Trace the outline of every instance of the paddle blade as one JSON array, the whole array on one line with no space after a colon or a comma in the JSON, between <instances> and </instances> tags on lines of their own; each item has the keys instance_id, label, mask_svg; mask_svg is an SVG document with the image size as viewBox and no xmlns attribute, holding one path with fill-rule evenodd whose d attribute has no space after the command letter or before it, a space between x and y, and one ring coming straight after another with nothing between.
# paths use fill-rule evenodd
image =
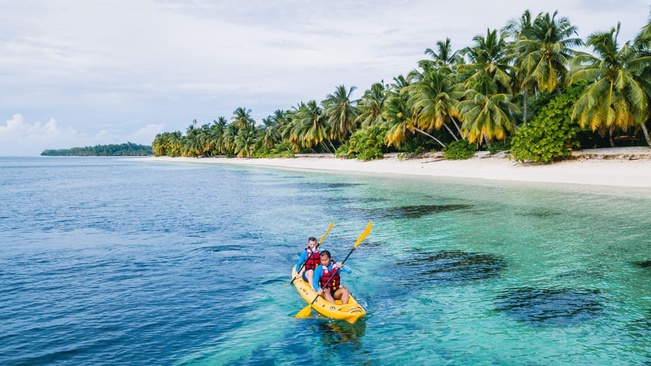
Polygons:
<instances>
[{"instance_id":1,"label":"paddle blade","mask_svg":"<svg viewBox=\"0 0 651 366\"><path fill-rule=\"evenodd\" d=\"M354 245L353 249L357 247L370 233L372 229L373 224L370 220L366 228L358 238Z\"/></svg>"},{"instance_id":2,"label":"paddle blade","mask_svg":"<svg viewBox=\"0 0 651 366\"><path fill-rule=\"evenodd\" d=\"M318 242L318 244L321 244L324 240L333 227L334 225L334 223L332 221L329 225L329 227L325 233L323 235Z\"/></svg>"},{"instance_id":3,"label":"paddle blade","mask_svg":"<svg viewBox=\"0 0 651 366\"><path fill-rule=\"evenodd\" d=\"M298 318L309 318L311 313L311 305L309 305L307 306L297 313L295 317Z\"/></svg>"}]
</instances>

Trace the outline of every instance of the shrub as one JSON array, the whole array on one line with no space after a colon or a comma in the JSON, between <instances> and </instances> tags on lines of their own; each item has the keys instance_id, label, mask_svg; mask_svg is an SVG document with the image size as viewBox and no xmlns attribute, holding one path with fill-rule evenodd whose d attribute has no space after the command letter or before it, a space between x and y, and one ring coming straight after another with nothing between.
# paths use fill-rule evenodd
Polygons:
<instances>
[{"instance_id":1,"label":"shrub","mask_svg":"<svg viewBox=\"0 0 651 366\"><path fill-rule=\"evenodd\" d=\"M562 160L571 155L572 149L579 146L577 136L581 129L579 125L571 120L571 109L578 98L581 88L579 86L567 90L566 92L553 98L535 117L530 124L524 126L517 130L512 139L511 154L516 161L548 164L553 162Z\"/></svg>"},{"instance_id":2,"label":"shrub","mask_svg":"<svg viewBox=\"0 0 651 366\"><path fill-rule=\"evenodd\" d=\"M511 148L511 139L510 137L503 141L497 141L487 148L491 155L501 151L509 151Z\"/></svg>"},{"instance_id":3,"label":"shrub","mask_svg":"<svg viewBox=\"0 0 651 366\"><path fill-rule=\"evenodd\" d=\"M467 140L462 140L449 143L443 150L443 155L446 159L453 160L463 160L468 159L473 156L476 150L476 145L468 142Z\"/></svg>"},{"instance_id":4,"label":"shrub","mask_svg":"<svg viewBox=\"0 0 651 366\"><path fill-rule=\"evenodd\" d=\"M335 153L335 157L341 157L350 159L355 158L366 161L369 160L382 159L385 151L387 147L384 141L386 130L378 127L371 127L371 128L359 130L354 133L347 142L340 146Z\"/></svg>"}]
</instances>

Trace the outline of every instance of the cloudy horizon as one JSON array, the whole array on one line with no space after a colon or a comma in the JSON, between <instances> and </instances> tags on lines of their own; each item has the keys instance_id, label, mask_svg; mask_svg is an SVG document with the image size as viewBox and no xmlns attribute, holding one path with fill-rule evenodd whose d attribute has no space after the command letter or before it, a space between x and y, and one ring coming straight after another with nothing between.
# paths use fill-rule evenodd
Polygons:
<instances>
[{"instance_id":1,"label":"cloudy horizon","mask_svg":"<svg viewBox=\"0 0 651 366\"><path fill-rule=\"evenodd\" d=\"M0 14L0 127L0 156L34 156L45 150L130 142L150 145L158 132L184 131L195 118L201 126L223 116L229 119L237 107L247 108L258 123L278 109L287 110L303 101L321 101L339 85L357 88L353 96L358 99L373 83L407 73L425 58L424 51L449 36L454 50L469 46L474 36L505 25L509 20L519 18L527 8L533 13L558 11L558 16L568 18L583 39L595 31L607 31L621 21L620 44L632 39L649 18L650 3L642 1L520 1L465 1L463 5L417 0L345 2L282 1L134 0L44 1L1 0L3 10Z\"/></svg>"}]
</instances>

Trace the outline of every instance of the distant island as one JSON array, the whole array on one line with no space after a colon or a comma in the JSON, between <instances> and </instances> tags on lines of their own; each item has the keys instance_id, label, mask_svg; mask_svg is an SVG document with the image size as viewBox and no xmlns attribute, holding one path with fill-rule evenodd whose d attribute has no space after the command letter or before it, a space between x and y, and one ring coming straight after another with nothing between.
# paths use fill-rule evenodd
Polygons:
<instances>
[{"instance_id":1,"label":"distant island","mask_svg":"<svg viewBox=\"0 0 651 366\"><path fill-rule=\"evenodd\" d=\"M46 149L39 155L44 156L146 156L153 155L152 145L142 145L129 142L128 143L118 144L101 145L82 147L75 147L68 149Z\"/></svg>"}]
</instances>

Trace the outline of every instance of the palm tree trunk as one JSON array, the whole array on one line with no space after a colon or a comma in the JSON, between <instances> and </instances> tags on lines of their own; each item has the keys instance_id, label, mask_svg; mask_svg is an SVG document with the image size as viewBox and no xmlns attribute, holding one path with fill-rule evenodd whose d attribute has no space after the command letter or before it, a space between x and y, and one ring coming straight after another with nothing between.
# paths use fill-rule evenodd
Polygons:
<instances>
[{"instance_id":1,"label":"palm tree trunk","mask_svg":"<svg viewBox=\"0 0 651 366\"><path fill-rule=\"evenodd\" d=\"M613 137L614 128L610 128L608 133L609 135L609 140L611 147L615 147L615 145Z\"/></svg>"},{"instance_id":2,"label":"palm tree trunk","mask_svg":"<svg viewBox=\"0 0 651 366\"><path fill-rule=\"evenodd\" d=\"M650 148L651 146L651 140L649 136L649 133L645 125L645 123L642 123L641 126L642 129L646 140Z\"/></svg>"},{"instance_id":3,"label":"palm tree trunk","mask_svg":"<svg viewBox=\"0 0 651 366\"><path fill-rule=\"evenodd\" d=\"M459 141L458 137L454 134L454 132L448 127L450 126L446 126L448 125L444 123L443 126L445 127L455 140L455 141Z\"/></svg>"},{"instance_id":4,"label":"palm tree trunk","mask_svg":"<svg viewBox=\"0 0 651 366\"><path fill-rule=\"evenodd\" d=\"M429 134L422 130L415 127L414 128L415 130L433 139L434 140L443 147L445 148L447 146L435 137Z\"/></svg>"},{"instance_id":5,"label":"palm tree trunk","mask_svg":"<svg viewBox=\"0 0 651 366\"><path fill-rule=\"evenodd\" d=\"M523 122L525 126L527 123L527 97L526 93L527 92L523 93Z\"/></svg>"},{"instance_id":6,"label":"palm tree trunk","mask_svg":"<svg viewBox=\"0 0 651 366\"><path fill-rule=\"evenodd\" d=\"M328 147L327 144L326 144L322 141L320 144L325 150L326 151L329 153L333 153L332 152Z\"/></svg>"},{"instance_id":7,"label":"palm tree trunk","mask_svg":"<svg viewBox=\"0 0 651 366\"><path fill-rule=\"evenodd\" d=\"M327 139L329 143L332 148L332 150L333 154L336 150L336 149L333 144L332 141L333 140Z\"/></svg>"},{"instance_id":8,"label":"palm tree trunk","mask_svg":"<svg viewBox=\"0 0 651 366\"><path fill-rule=\"evenodd\" d=\"M459 136L462 136L462 133L459 126L454 118L451 117L451 119L454 124L456 128L458 133L459 133Z\"/></svg>"}]
</instances>

